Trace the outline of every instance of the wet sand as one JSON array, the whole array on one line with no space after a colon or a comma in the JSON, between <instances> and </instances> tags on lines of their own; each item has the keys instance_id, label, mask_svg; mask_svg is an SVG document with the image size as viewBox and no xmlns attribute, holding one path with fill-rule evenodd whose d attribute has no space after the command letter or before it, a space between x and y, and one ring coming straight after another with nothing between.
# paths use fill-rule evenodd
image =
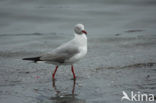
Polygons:
<instances>
[{"instance_id":1,"label":"wet sand","mask_svg":"<svg viewBox=\"0 0 156 103\"><path fill-rule=\"evenodd\" d=\"M6 0L8 1L1 0L0 3L0 102L3 103L121 103L122 91L126 91L127 93L140 91L142 93L152 93L156 95L156 29L155 31L156 23L156 4L155 0L111 0L107 0L103 1L99 0L94 1L92 0L79 1L73 0L67 0L67 2L60 0L59 1L53 0L26 1L24 0ZM51 81L51 74L56 66L42 63L37 64L21 60L25 57L38 56L55 48L61 44L73 38L73 26L78 23L83 23L88 31L88 53L86 57L79 62L75 64L75 70L77 77L76 81L71 80L72 74L70 70L70 66L61 66L58 70L56 76L56 81ZM125 100L124 103L129 102Z\"/></svg>"}]
</instances>

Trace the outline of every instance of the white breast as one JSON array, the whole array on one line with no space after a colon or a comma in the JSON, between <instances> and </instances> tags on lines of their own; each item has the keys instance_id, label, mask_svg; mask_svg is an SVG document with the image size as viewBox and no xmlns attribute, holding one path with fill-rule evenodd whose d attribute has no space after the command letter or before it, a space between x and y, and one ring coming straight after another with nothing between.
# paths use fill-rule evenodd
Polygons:
<instances>
[{"instance_id":1,"label":"white breast","mask_svg":"<svg viewBox=\"0 0 156 103\"><path fill-rule=\"evenodd\" d=\"M77 46L78 46L80 52L69 59L70 60L64 61L72 64L78 61L82 58L87 54L87 39L86 35L81 35L79 36L80 35L76 36L74 41L75 41Z\"/></svg>"},{"instance_id":2,"label":"white breast","mask_svg":"<svg viewBox=\"0 0 156 103\"><path fill-rule=\"evenodd\" d=\"M68 62L72 64L78 61L82 58L87 54L87 47L80 47L79 50L80 48L80 52L71 58L67 61L65 62Z\"/></svg>"}]
</instances>

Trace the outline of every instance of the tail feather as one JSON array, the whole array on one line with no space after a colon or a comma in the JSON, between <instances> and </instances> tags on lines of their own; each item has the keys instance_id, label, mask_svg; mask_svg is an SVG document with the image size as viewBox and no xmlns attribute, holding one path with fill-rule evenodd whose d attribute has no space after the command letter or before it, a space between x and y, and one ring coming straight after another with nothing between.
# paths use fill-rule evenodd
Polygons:
<instances>
[{"instance_id":1,"label":"tail feather","mask_svg":"<svg viewBox=\"0 0 156 103\"><path fill-rule=\"evenodd\" d=\"M43 61L39 59L41 58L39 57L32 57L30 58L24 58L21 60L28 60L32 61L36 63L38 61Z\"/></svg>"}]
</instances>

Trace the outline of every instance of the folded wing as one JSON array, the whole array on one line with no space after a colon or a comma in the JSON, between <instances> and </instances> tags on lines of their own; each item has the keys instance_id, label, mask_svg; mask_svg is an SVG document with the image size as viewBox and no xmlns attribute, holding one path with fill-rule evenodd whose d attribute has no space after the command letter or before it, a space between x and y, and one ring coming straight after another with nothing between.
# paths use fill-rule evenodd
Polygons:
<instances>
[{"instance_id":1,"label":"folded wing","mask_svg":"<svg viewBox=\"0 0 156 103\"><path fill-rule=\"evenodd\" d=\"M59 63L63 63L67 60L74 56L75 55L80 52L78 47L71 45L65 45L61 46L57 48L53 51L40 57L40 60L45 61L54 62Z\"/></svg>"}]
</instances>

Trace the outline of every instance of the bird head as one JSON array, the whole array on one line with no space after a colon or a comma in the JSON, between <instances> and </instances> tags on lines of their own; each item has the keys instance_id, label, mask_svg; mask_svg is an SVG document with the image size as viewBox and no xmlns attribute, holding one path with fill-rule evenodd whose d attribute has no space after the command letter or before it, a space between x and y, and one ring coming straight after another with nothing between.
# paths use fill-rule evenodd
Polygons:
<instances>
[{"instance_id":1,"label":"bird head","mask_svg":"<svg viewBox=\"0 0 156 103\"><path fill-rule=\"evenodd\" d=\"M82 24L77 24L74 29L75 33L79 35L86 34L87 36L87 33L84 28L84 25Z\"/></svg>"}]
</instances>

